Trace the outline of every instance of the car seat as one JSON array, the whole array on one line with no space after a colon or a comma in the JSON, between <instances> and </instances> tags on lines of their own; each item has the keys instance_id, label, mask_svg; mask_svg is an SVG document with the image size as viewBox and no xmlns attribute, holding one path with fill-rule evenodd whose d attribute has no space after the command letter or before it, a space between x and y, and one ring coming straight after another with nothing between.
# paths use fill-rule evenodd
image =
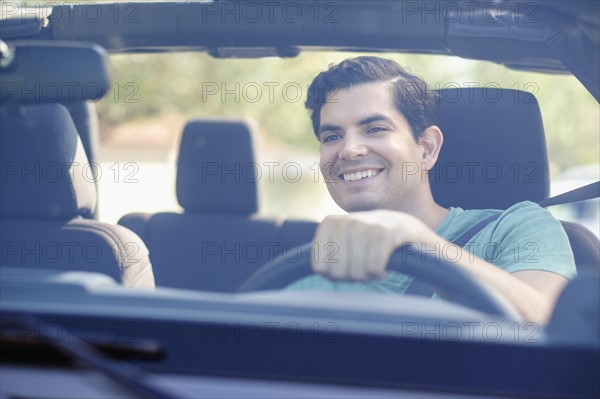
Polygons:
<instances>
[{"instance_id":1,"label":"car seat","mask_svg":"<svg viewBox=\"0 0 600 399\"><path fill-rule=\"evenodd\" d=\"M154 288L153 275L147 249L141 240L132 232L122 227L90 220L96 205L95 179L86 173L88 162L73 120L65 107L59 104L97 100L105 93L109 85L108 69L104 52L98 46L78 44L45 45L37 44L19 44L14 55L3 64L0 112L0 160L1 170L0 203L0 266L4 267L96 272L110 276L128 286ZM63 82L80 83L71 90L59 90L50 94L38 88L45 87L64 87ZM91 96L83 89L91 84L96 88Z\"/></svg>"},{"instance_id":2,"label":"car seat","mask_svg":"<svg viewBox=\"0 0 600 399\"><path fill-rule=\"evenodd\" d=\"M440 127L444 135L444 143L436 165L429 174L434 199L444 207L452 206L467 209L483 209L488 208L505 209L518 202L525 201L540 202L548 198L550 186L549 172L543 123L538 103L531 93L508 89L486 88L452 88L438 91L440 108ZM600 267L600 243L597 237L582 225L571 222L561 222L569 238L579 272L586 270L598 271Z\"/></svg>"},{"instance_id":3,"label":"car seat","mask_svg":"<svg viewBox=\"0 0 600 399\"><path fill-rule=\"evenodd\" d=\"M69 112L77 130L90 166L89 171L90 176L95 180L97 190L100 176L98 176L97 155L100 137L99 136L99 122L95 104L90 102L82 101L63 104ZM98 219L97 208L91 216L94 219Z\"/></svg>"},{"instance_id":4,"label":"car seat","mask_svg":"<svg viewBox=\"0 0 600 399\"><path fill-rule=\"evenodd\" d=\"M149 248L157 285L208 291L233 292L260 266L287 250L294 250L312 239L317 225L315 222L257 216L258 206L256 164L254 158L252 127L245 121L226 120L192 120L185 126L181 141L177 165L176 189L178 201L184 212L139 213L124 215L118 223L136 232L144 241Z\"/></svg>"}]
</instances>

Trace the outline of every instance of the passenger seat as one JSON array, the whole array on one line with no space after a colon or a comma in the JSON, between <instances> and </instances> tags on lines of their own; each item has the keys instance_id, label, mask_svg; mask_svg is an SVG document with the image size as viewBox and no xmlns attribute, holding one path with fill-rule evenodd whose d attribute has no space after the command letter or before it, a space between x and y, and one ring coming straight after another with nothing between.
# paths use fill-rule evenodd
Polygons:
<instances>
[{"instance_id":1,"label":"passenger seat","mask_svg":"<svg viewBox=\"0 0 600 399\"><path fill-rule=\"evenodd\" d=\"M94 103L85 101L77 101L63 104L69 112L79 135L81 141L90 166L88 176L95 181L96 188L98 191L98 181L100 177L98 175L97 156L98 148L100 144L100 138L98 114ZM98 219L97 208L89 218Z\"/></svg>"},{"instance_id":2,"label":"passenger seat","mask_svg":"<svg viewBox=\"0 0 600 399\"><path fill-rule=\"evenodd\" d=\"M87 219L93 214L97 200L95 183L82 172L88 162L77 131L69 113L63 105L51 104L18 105L12 104L0 106L0 158L2 166L2 175L0 195L0 265L4 266L86 271L104 273L128 286L154 288L154 279L147 249L142 241L132 232L122 227Z\"/></svg>"}]
</instances>

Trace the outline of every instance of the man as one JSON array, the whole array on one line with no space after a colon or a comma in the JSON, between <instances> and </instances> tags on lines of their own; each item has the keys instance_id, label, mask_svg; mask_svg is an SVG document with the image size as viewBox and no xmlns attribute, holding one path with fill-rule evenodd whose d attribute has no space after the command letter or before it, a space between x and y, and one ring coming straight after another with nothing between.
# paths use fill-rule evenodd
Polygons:
<instances>
[{"instance_id":1,"label":"man","mask_svg":"<svg viewBox=\"0 0 600 399\"><path fill-rule=\"evenodd\" d=\"M558 295L568 280L576 274L574 260L567 237L559 222L545 210L530 202L517 204L503 212L498 210L463 210L459 208L446 209L436 203L429 188L428 173L435 164L443 143L443 134L435 124L437 98L420 78L409 74L394 61L373 57L359 57L343 61L318 75L311 84L306 105L311 114L314 131L320 142L320 166L332 198L350 215L327 217L318 228L314 240L319 243L336 243L335 261L324 257L313 257L313 269L318 275L308 277L291 285L287 289L300 290L308 289L367 291L404 293L412 281L410 277L397 273L386 273L385 269L388 259L395 249L405 243L411 243L428 252L445 248L452 240L492 214L501 213L498 219L490 223L471 239L453 262L502 295L519 311L525 320L541 323L547 322ZM508 244L537 244L536 263L528 263L507 249ZM493 242L505 250L493 264L489 263L480 252L483 245L471 245L476 242L482 244ZM406 173L408 164L419 169L417 173Z\"/></svg>"}]
</instances>

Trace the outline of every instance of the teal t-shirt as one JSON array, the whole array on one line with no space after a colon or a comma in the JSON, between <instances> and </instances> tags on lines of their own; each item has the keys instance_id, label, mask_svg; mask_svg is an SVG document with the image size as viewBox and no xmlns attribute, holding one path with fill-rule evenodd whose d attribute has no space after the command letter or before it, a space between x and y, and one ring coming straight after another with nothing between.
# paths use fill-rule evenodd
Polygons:
<instances>
[{"instance_id":1,"label":"teal t-shirt","mask_svg":"<svg viewBox=\"0 0 600 399\"><path fill-rule=\"evenodd\" d=\"M467 251L471 254L492 263L510 273L526 270L540 270L552 272L571 280L577 273L573 255L568 238L561 225L547 210L534 203L526 201L516 204L504 211L498 210L464 210L460 208L450 208L448 215L434 231L451 243L473 226L493 214L500 213L500 217L486 226L468 241L462 249L458 249L454 246L440 246L438 253L446 260L452 263L452 259L458 259L457 250ZM297 281L285 288L288 290L350 291L363 292L378 292L404 294L414 278L397 272L390 272L385 279L366 283L362 282L335 282L319 275L312 275Z\"/></svg>"}]
</instances>

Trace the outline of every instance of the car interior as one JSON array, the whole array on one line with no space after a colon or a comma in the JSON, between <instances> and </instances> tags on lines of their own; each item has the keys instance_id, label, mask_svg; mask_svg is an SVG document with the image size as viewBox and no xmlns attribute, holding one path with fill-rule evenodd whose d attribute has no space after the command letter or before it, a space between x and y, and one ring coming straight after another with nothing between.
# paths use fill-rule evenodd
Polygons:
<instances>
[{"instance_id":1,"label":"car interior","mask_svg":"<svg viewBox=\"0 0 600 399\"><path fill-rule=\"evenodd\" d=\"M157 284L170 287L210 291L233 292L259 267L287 250L294 250L312 239L316 226L315 222L258 216L257 178L255 174L253 141L250 124L240 121L214 120L195 120L187 123L182 136L178 154L176 187L179 204L184 209L183 213L129 214L122 217L119 224L128 228L140 236L151 250L151 259ZM232 148L230 142L235 142L240 144Z\"/></svg>"},{"instance_id":2,"label":"car interior","mask_svg":"<svg viewBox=\"0 0 600 399\"><path fill-rule=\"evenodd\" d=\"M227 346L223 340L197 348L183 345L195 336L202 321L198 315L185 319L197 300L206 300L208 310L225 310L246 322L268 300L291 306L273 310L273 314L308 319L315 313L324 320L332 315L318 309L319 301L329 301L338 308L343 343L359 348L363 359L387 353L386 364L395 364L397 357L385 350L394 332L385 331L365 350L360 322L342 317L355 311L353 302L326 295L303 298L296 293L274 298L271 292L248 294L244 284L268 273L310 243L319 224L311 220L261 215L256 169L255 126L249 119L214 118L188 119L181 135L176 162L176 196L182 211L150 213L141 211L123 215L116 225L98 220L96 165L100 131L94 102L106 94L111 81L107 60L108 54L96 44L9 40L10 47L0 40L2 76L0 111L0 161L3 165L0 192L0 261L6 297L34 301L45 296L43 286L49 281L65 292L64 302L72 301L78 291L93 293L95 285L106 290L97 295L102 306L122 306L121 322L129 307L142 309L139 324L144 334L156 327L157 334L120 356L161 371L249 377L278 371L282 380L310 381L311 372L331 370L333 381L351 385L357 381L391 387L396 376L374 369L360 377L358 370L354 381L327 362L311 362L305 345L286 345L286 354L300 360L287 363L276 345ZM578 189L564 198L550 199L550 169L542 116L536 97L529 92L509 89L469 87L437 90L440 103L440 127L444 134L444 144L438 162L429 175L435 200L442 206L469 209L505 209L523 200L547 205L598 197L598 183L584 192ZM596 315L600 307L589 300L600 296L600 239L579 223L561 221L573 251L578 275L563 292L541 340L552 348L517 348L536 365L562 355L569 361L595 365L565 382L564 391L582 398L600 392L587 373L598 372L596 356L600 329ZM497 353L505 357L497 361L508 381L514 378L517 392L530 394L543 379L552 382L540 389L539 397L554 397L563 369L549 365L541 375L526 381L517 378L514 347L499 350L480 345L472 353L465 350L462 342L422 342L402 347L407 358L434 357L441 349L472 364L469 373L477 373L484 361ZM428 376L417 372L423 368L440 375L433 390L454 389L460 393L483 392L489 385L500 395L512 393L506 382L491 373L472 378L437 356L434 361L401 364L399 369L408 374L408 387L429 386ZM63 86L74 81L82 83L72 90L54 95L38 96L27 90L24 82ZM403 310L423 311L431 322L438 315L409 297ZM152 306L174 313L168 324L160 325L151 316ZM442 303L438 311L452 311L470 321L479 315L471 308L453 309ZM323 348L330 358L343 357L344 346ZM586 76L588 67L564 61L575 73ZM457 52L468 56L473 47L457 42ZM108 323L99 310L90 306L90 317ZM366 313L365 322L377 323L382 315ZM273 49L248 50L251 56L262 56ZM110 294L121 295L121 287L133 288L112 302ZM558 59L564 56L560 42L554 42ZM73 33L58 29L54 32L58 39ZM134 49L137 37L122 42ZM254 361L261 358L278 359L270 364ZM73 292L69 292L69 278L76 282ZM89 83L100 90L82 90ZM61 322L75 316L59 314ZM398 305L396 298L382 308ZM138 305L147 300L151 309ZM174 300L164 306L162 299Z\"/></svg>"},{"instance_id":3,"label":"car interior","mask_svg":"<svg viewBox=\"0 0 600 399\"><path fill-rule=\"evenodd\" d=\"M286 250L297 250L300 245L310 241L316 229L316 222L279 219L273 220L258 216L257 180L252 165L254 160L251 127L242 121L195 120L188 122L182 135L177 166L177 196L184 213L132 214L123 216L118 223L137 233L148 246L157 284L177 288L232 292L261 266ZM439 204L467 209L505 209L521 201L541 202L549 197L549 172L543 124L538 104L533 94L511 90L463 88L440 91L440 126L445 135L444 146L435 169L429 174L434 195ZM597 238L583 226L570 222L562 222L571 242L579 271L600 269L600 247ZM236 245L247 249L247 256L234 257ZM223 256L224 251L214 248L215 243L231 250L231 256ZM495 124L486 123L497 115L504 115ZM223 173L245 168L249 173ZM233 141L240 143L233 151L228 144ZM214 174L206 170L206 164L214 165ZM196 245L210 240L211 246ZM519 172L525 178L517 178Z\"/></svg>"},{"instance_id":4,"label":"car interior","mask_svg":"<svg viewBox=\"0 0 600 399\"><path fill-rule=\"evenodd\" d=\"M154 279L147 249L142 241L128 229L94 220L93 216L97 201L95 181L74 170L89 164L77 129L67 108L59 103L37 103L32 96L32 103L4 104L0 106L2 134L0 138L3 173L1 196L1 207L2 265L69 270L80 270L105 273L128 286L154 287ZM72 100L80 102L84 99L75 95L70 98L56 98L62 100Z\"/></svg>"},{"instance_id":5,"label":"car interior","mask_svg":"<svg viewBox=\"0 0 600 399\"><path fill-rule=\"evenodd\" d=\"M59 104L14 104L2 106L2 160L20 170L6 171L7 178L2 181L2 216L3 264L39 265L40 260L17 251L15 240L25 246L44 245L57 254L48 268L82 265L86 263L81 257L66 260L67 247L55 249L56 242L88 244L91 258L93 250L118 263L116 267L106 265L107 260L95 262L92 271L103 272L130 286L152 286L153 274L158 286L234 293L244 281L269 260L310 241L316 229L316 222L258 216L257 180L253 166L255 161L251 125L243 121L221 120L189 120L182 135L177 164L177 198L184 211L180 213L135 214L123 215L117 227L93 221L96 197L94 180L83 179L82 174L70 173L79 180L68 181L69 164L88 165L98 138L94 108L77 98L66 108ZM520 201L541 202L549 197L549 176L543 124L538 106L532 94L510 90L462 88L440 91L440 126L445 134L445 143L436 167L429 173L434 197L443 206L457 206L465 209L506 208ZM579 271L600 269L599 241L583 226L570 222L562 222L573 248ZM55 172L66 184L48 184L47 179L28 178L27 171L38 168L42 159L62 167ZM106 236L100 249L91 246L89 234ZM237 246L243 246L246 256L235 256ZM50 127L46 135L38 135L39 126ZM231 250L232 256L226 256L215 244ZM485 123L496 115L504 115L493 124ZM225 173L243 168L245 173ZM515 173L522 173L526 178L517 179ZM232 152L231 142L239 143ZM81 256L85 251L70 251ZM197 245L210 240L211 245Z\"/></svg>"}]
</instances>

